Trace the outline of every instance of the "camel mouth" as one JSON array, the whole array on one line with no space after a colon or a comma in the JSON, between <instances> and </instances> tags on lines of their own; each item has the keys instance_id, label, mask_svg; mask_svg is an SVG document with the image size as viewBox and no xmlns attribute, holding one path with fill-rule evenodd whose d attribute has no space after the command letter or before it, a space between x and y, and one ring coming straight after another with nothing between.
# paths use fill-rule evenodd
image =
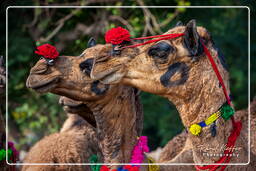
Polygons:
<instances>
[{"instance_id":1,"label":"camel mouth","mask_svg":"<svg viewBox=\"0 0 256 171\"><path fill-rule=\"evenodd\" d=\"M41 82L37 84L31 84L31 83L28 78L27 87L31 88L40 93L45 93L50 91L58 85L56 83L60 80L58 79L60 78L57 77L53 78L49 80Z\"/></svg>"},{"instance_id":2,"label":"camel mouth","mask_svg":"<svg viewBox=\"0 0 256 171\"><path fill-rule=\"evenodd\" d=\"M63 105L61 106L72 108L70 109L81 107L85 104L81 103L70 103L66 102L60 105Z\"/></svg>"},{"instance_id":3,"label":"camel mouth","mask_svg":"<svg viewBox=\"0 0 256 171\"><path fill-rule=\"evenodd\" d=\"M59 103L59 104L63 106L63 107L76 108L84 105L85 104L79 101L75 101L66 97L62 96L61 98L60 96Z\"/></svg>"}]
</instances>

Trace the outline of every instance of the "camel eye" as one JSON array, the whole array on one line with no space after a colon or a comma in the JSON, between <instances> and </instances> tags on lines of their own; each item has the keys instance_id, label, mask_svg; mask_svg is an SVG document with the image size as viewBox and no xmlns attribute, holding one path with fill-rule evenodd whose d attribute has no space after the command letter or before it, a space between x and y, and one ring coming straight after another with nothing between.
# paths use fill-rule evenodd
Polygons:
<instances>
[{"instance_id":1,"label":"camel eye","mask_svg":"<svg viewBox=\"0 0 256 171\"><path fill-rule=\"evenodd\" d=\"M156 60L160 62L160 63L164 63L168 61L168 56L175 51L174 47L173 47L169 44L165 42L160 42L156 44L151 47L148 52L148 55L152 57Z\"/></svg>"},{"instance_id":2,"label":"camel eye","mask_svg":"<svg viewBox=\"0 0 256 171\"><path fill-rule=\"evenodd\" d=\"M80 69L81 71L89 76L90 76L90 75L92 68L93 62L93 58L90 58L86 60L79 64Z\"/></svg>"},{"instance_id":3,"label":"camel eye","mask_svg":"<svg viewBox=\"0 0 256 171\"><path fill-rule=\"evenodd\" d=\"M153 57L154 58L161 58L163 59L168 57L170 53L172 53L174 50L174 48L169 44L165 42L159 42L161 43L157 43L156 45L154 45L149 49L148 54L148 55Z\"/></svg>"}]
</instances>

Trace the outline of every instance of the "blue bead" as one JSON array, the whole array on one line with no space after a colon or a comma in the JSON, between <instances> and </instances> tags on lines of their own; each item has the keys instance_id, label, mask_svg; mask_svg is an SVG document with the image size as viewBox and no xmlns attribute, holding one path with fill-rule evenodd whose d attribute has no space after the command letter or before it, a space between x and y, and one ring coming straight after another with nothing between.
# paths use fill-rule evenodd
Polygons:
<instances>
[{"instance_id":1,"label":"blue bead","mask_svg":"<svg viewBox=\"0 0 256 171\"><path fill-rule=\"evenodd\" d=\"M116 170L119 171L123 171L123 169L124 168L120 167Z\"/></svg>"},{"instance_id":2,"label":"blue bead","mask_svg":"<svg viewBox=\"0 0 256 171\"><path fill-rule=\"evenodd\" d=\"M120 167L116 170L119 171L128 171L128 170L123 168L123 166Z\"/></svg>"},{"instance_id":3,"label":"blue bead","mask_svg":"<svg viewBox=\"0 0 256 171\"><path fill-rule=\"evenodd\" d=\"M205 122L203 121L198 124L199 125L202 127L203 127L207 126Z\"/></svg>"}]
</instances>

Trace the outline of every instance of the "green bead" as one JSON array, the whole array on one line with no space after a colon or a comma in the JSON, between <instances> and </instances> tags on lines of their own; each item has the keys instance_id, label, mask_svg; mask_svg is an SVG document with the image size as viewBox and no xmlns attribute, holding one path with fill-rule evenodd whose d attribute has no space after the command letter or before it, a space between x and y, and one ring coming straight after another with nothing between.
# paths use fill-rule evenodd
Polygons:
<instances>
[{"instance_id":1,"label":"green bead","mask_svg":"<svg viewBox=\"0 0 256 171\"><path fill-rule=\"evenodd\" d=\"M1 149L0 152L0 161L4 160L6 156L6 151L3 149Z\"/></svg>"},{"instance_id":2,"label":"green bead","mask_svg":"<svg viewBox=\"0 0 256 171\"><path fill-rule=\"evenodd\" d=\"M13 151L11 149L8 149L8 159L9 161L11 157L13 153Z\"/></svg>"},{"instance_id":3,"label":"green bead","mask_svg":"<svg viewBox=\"0 0 256 171\"><path fill-rule=\"evenodd\" d=\"M97 163L98 162L98 158L97 155L93 155L89 158L91 164L92 163Z\"/></svg>"},{"instance_id":4,"label":"green bead","mask_svg":"<svg viewBox=\"0 0 256 171\"><path fill-rule=\"evenodd\" d=\"M98 162L98 158L97 155L92 155L89 159L90 163L97 163ZM101 166L99 165L91 165L91 170L94 171L100 171Z\"/></svg>"},{"instance_id":5,"label":"green bead","mask_svg":"<svg viewBox=\"0 0 256 171\"><path fill-rule=\"evenodd\" d=\"M226 104L222 106L221 111L221 115L222 117L226 122L229 118L230 120L230 117L234 115L235 111L234 110L230 105Z\"/></svg>"}]
</instances>

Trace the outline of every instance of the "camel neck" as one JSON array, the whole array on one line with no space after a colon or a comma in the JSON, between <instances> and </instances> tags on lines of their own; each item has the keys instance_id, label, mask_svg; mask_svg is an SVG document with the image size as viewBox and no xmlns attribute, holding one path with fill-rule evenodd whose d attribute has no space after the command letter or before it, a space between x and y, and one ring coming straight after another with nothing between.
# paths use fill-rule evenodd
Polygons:
<instances>
[{"instance_id":1,"label":"camel neck","mask_svg":"<svg viewBox=\"0 0 256 171\"><path fill-rule=\"evenodd\" d=\"M226 102L226 99L221 86L218 79L209 62L207 58L205 58L200 62L204 63L198 66L205 66L200 69L195 69L199 71L194 73L193 80L195 77L197 81L190 84L186 86L185 91L188 91L185 95L183 99L173 99L169 98L169 100L173 102L178 110L182 120L185 127L189 127L191 124L198 123L205 120L207 118L213 113L217 112L222 105ZM230 94L228 79L228 74L223 67L222 68L219 63L219 69L225 84L228 94Z\"/></svg>"},{"instance_id":2,"label":"camel neck","mask_svg":"<svg viewBox=\"0 0 256 171\"><path fill-rule=\"evenodd\" d=\"M179 113L183 123L186 128L188 128L193 124L197 124L202 121L204 121L213 113L217 112L220 108L226 101L225 94L224 96L223 90L219 83L219 81L209 62L207 58L204 58L198 66L201 66L195 69L193 74L195 82L187 85L186 90L189 92L183 92L185 95L183 99L174 99L169 98L175 105ZM202 162L206 163L210 163L218 159L218 156L210 158L206 156L203 156L203 152L207 152L204 150L209 148L216 149L216 151L211 151L212 153L221 154L221 146L225 146L229 134L232 128L231 120L225 121L221 117L216 120L216 129L217 133L215 136L211 136L211 126L207 126L203 128L201 133L197 136L190 133L188 136L191 143L195 162L198 163ZM220 64L218 64L219 69L228 93L230 94L228 79L228 74Z\"/></svg>"},{"instance_id":3,"label":"camel neck","mask_svg":"<svg viewBox=\"0 0 256 171\"><path fill-rule=\"evenodd\" d=\"M94 102L88 102L86 103L93 113L95 117L100 145L103 151L104 158L104 162L113 163L128 163L130 159L131 153L136 142L136 139L138 135L136 131L136 104L134 92L133 88L122 86L115 90L117 90L115 95L112 94L107 96L108 98L104 98L98 101Z\"/></svg>"}]
</instances>

